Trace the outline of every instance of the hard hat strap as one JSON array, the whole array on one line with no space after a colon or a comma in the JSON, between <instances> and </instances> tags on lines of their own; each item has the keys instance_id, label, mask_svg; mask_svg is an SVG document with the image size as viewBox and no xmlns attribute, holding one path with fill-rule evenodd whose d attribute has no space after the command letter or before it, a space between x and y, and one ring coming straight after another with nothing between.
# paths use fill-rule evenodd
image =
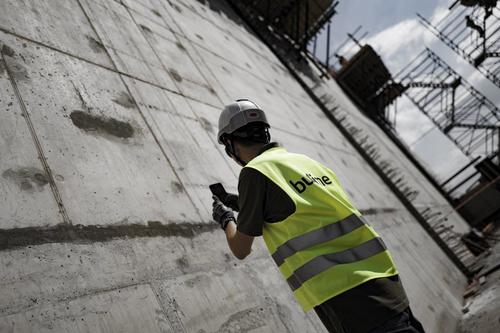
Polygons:
<instances>
[{"instance_id":1,"label":"hard hat strap","mask_svg":"<svg viewBox=\"0 0 500 333\"><path fill-rule=\"evenodd\" d=\"M241 166L245 166L247 163L240 159L240 157L236 154L234 146L234 140L231 139L227 136L225 136L222 140L224 144L225 148L225 151L228 156L235 159Z\"/></svg>"}]
</instances>

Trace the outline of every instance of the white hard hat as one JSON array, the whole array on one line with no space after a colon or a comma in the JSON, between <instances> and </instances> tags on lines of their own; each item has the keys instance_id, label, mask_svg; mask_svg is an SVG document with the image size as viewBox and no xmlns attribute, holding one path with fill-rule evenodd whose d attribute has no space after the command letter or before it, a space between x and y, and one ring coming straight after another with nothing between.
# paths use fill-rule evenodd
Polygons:
<instances>
[{"instance_id":1,"label":"white hard hat","mask_svg":"<svg viewBox=\"0 0 500 333\"><path fill-rule=\"evenodd\" d=\"M219 130L217 136L218 141L221 145L223 143L221 139L223 135L232 133L248 124L259 122L269 126L265 113L257 104L247 99L238 99L236 102L226 105L219 118Z\"/></svg>"}]
</instances>

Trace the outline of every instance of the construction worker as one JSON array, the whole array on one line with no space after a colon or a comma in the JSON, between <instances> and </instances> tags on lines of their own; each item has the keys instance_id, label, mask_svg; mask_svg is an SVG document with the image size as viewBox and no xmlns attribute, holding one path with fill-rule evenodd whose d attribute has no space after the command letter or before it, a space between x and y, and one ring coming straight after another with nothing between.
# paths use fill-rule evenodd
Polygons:
<instances>
[{"instance_id":1,"label":"construction worker","mask_svg":"<svg viewBox=\"0 0 500 333\"><path fill-rule=\"evenodd\" d=\"M275 142L270 142L269 125L265 113L254 103L246 99L240 99L224 108L219 119L218 142L224 145L228 155L242 167L238 185L238 195L228 194L213 198L213 217L225 232L229 248L238 259L243 259L250 253L254 237L262 235L270 253L304 311L314 309L329 332L363 333L400 332L423 332L422 326L411 314L407 297L399 278L394 262L382 240L356 209L344 191L333 171L305 155L289 153ZM236 220L233 210L239 212Z\"/></svg>"}]
</instances>

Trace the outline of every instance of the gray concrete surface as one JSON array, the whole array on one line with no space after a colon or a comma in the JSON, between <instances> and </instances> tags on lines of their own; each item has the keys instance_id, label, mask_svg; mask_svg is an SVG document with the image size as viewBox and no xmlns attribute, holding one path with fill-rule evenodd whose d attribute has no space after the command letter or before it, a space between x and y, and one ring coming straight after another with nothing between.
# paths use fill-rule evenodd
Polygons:
<instances>
[{"instance_id":1,"label":"gray concrete surface","mask_svg":"<svg viewBox=\"0 0 500 333\"><path fill-rule=\"evenodd\" d=\"M255 100L268 112L275 138L292 151L303 152L333 168L360 209L368 212L367 219L381 233L395 258L415 312L429 332L453 332L461 317L461 296L466 280L375 173L371 170L269 50L241 22L222 1L102 0L60 0L20 1L8 0L0 2L0 113L0 225L3 235L16 236L17 243L3 243L0 259L0 332L80 331L85 332L321 332L323 328L314 313L303 314L259 239L251 256L239 263L229 255L223 234L210 222L211 200L207 185L219 181L235 192L239 168L227 158L215 138L218 114L224 104L242 96ZM417 172L412 178L430 193L422 202L437 205L446 205ZM405 167L409 164L388 145L383 145ZM337 88L329 91L336 99L347 100Z\"/></svg>"},{"instance_id":2,"label":"gray concrete surface","mask_svg":"<svg viewBox=\"0 0 500 333\"><path fill-rule=\"evenodd\" d=\"M466 298L465 304L463 309L464 315L459 327L459 333L466 333L480 332L485 333L494 333L500 331L500 243L497 243L491 250L489 256L484 259L485 263L484 267L476 276L483 276L484 281L479 279L473 282L475 292L470 297ZM497 237L500 236L497 232Z\"/></svg>"}]
</instances>

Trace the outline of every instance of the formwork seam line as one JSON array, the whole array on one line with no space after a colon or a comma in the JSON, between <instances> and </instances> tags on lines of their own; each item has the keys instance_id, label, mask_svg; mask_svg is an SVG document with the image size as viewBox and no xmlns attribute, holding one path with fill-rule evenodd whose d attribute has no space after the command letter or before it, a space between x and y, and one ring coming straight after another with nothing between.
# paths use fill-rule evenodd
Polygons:
<instances>
[{"instance_id":1,"label":"formwork seam line","mask_svg":"<svg viewBox=\"0 0 500 333\"><path fill-rule=\"evenodd\" d=\"M180 326L183 333L187 332L186 331L186 330L183 323L178 314L177 311L173 311L175 314L175 323L171 323L173 322L168 318L168 313L170 312L166 307L160 298L159 293L159 289L156 285L158 282L154 279L147 283L151 289L154 295L156 300L163 311L172 328L174 329L178 326ZM168 303L172 300L170 296L166 294L167 298ZM176 327L172 327L174 325L176 325Z\"/></svg>"},{"instance_id":2,"label":"formwork seam line","mask_svg":"<svg viewBox=\"0 0 500 333\"><path fill-rule=\"evenodd\" d=\"M143 30L137 22L131 11L131 9L120 0L121 4L126 10L133 22L136 26L154 54L156 56L164 70L171 75L169 70L167 69L158 53L148 38ZM200 124L202 123L199 116L195 111L190 103L187 103L189 108L196 119ZM216 143L206 129L202 127L203 130L208 137L211 142L216 148ZM182 179L177 173L174 169L174 172L178 178L183 187L185 182ZM188 194L193 205L198 211L198 215L202 218L201 214L198 210L193 200L189 194ZM224 161L229 168L235 177L233 170L229 165L229 162L226 158ZM196 139L191 132L188 132L195 143ZM176 87L181 91L181 87L173 80ZM214 90L215 94L221 103L223 102ZM156 122L153 116L152 120L157 127L161 127L156 124ZM223 157L222 152L218 149L216 149L219 154ZM202 75L208 86L209 84L207 79ZM148 123L148 127L152 133L152 128ZM174 105L168 96L167 97L172 105ZM195 64L195 62L190 56L190 60ZM145 122L147 123L147 119L143 116ZM198 67L195 68L201 73ZM173 165L171 162L171 166L173 169ZM160 143L158 140L158 146ZM186 53L189 54L187 51L186 49ZM140 111L142 115L142 111L140 110ZM153 132L153 136L155 135Z\"/></svg>"},{"instance_id":3,"label":"formwork seam line","mask_svg":"<svg viewBox=\"0 0 500 333\"><path fill-rule=\"evenodd\" d=\"M62 198L57 187L50 167L44 152L43 147L37 135L25 103L21 95L20 91L13 74L5 58L3 47L0 51L1 58L15 94L19 102L23 116L25 120L38 154L38 157L48 178L51 190L59 211L65 224L72 224L63 203Z\"/></svg>"},{"instance_id":4,"label":"formwork seam line","mask_svg":"<svg viewBox=\"0 0 500 333\"><path fill-rule=\"evenodd\" d=\"M155 87L183 97L196 102L212 107L216 108L220 108L220 105L214 105L205 101L186 95L178 91L173 90L153 82L140 78L128 73L118 70L116 70L105 65L97 63L93 61L71 53L58 48L32 39L26 36L24 36L6 29L0 26L0 32L2 32L38 45L84 62L98 67L107 70L124 76Z\"/></svg>"},{"instance_id":5,"label":"formwork seam line","mask_svg":"<svg viewBox=\"0 0 500 333\"><path fill-rule=\"evenodd\" d=\"M190 194L187 190L181 178L173 164L165 149L162 145L158 137L153 130L151 126L147 120L140 106L136 102L137 109L140 115L156 143L162 154L166 160L172 172L184 190L184 192L191 203L198 216L203 219L199 210ZM82 10L94 32L98 37L102 44L102 39L95 28L87 13L81 4L79 0L77 0ZM120 74L120 79L126 90L129 95L133 98L133 95L130 88L121 75ZM110 59L111 63L116 67L117 67L113 59Z\"/></svg>"},{"instance_id":6,"label":"formwork seam line","mask_svg":"<svg viewBox=\"0 0 500 333\"><path fill-rule=\"evenodd\" d=\"M150 48L155 55L159 61L164 70L170 74L169 70L165 66L158 53L136 20L132 13L132 9L127 6L120 0L123 7L125 7L129 15L134 23L137 27L148 44ZM200 70L193 58L189 54L186 49L186 53L188 54L189 58L195 66L198 71L206 82L208 86L212 89L214 93L222 104L223 102L214 89L210 85L206 77ZM196 119L201 125L202 122L199 116L195 111L190 103L188 103L189 108ZM216 149L223 158L225 163L233 173L234 176L238 176L233 172L233 168L231 168L227 159L225 159L223 153L218 149ZM217 142L215 142L212 136L204 127L203 130L209 138L209 139L216 148L217 146ZM182 89L174 80L174 85L180 90ZM194 142L196 142L195 137L189 132ZM171 16L167 9L164 7L165 11ZM182 33L182 30L179 26L179 29ZM172 19L175 24L175 19ZM178 180L182 183L181 179ZM169 98L169 101L173 104Z\"/></svg>"}]
</instances>

